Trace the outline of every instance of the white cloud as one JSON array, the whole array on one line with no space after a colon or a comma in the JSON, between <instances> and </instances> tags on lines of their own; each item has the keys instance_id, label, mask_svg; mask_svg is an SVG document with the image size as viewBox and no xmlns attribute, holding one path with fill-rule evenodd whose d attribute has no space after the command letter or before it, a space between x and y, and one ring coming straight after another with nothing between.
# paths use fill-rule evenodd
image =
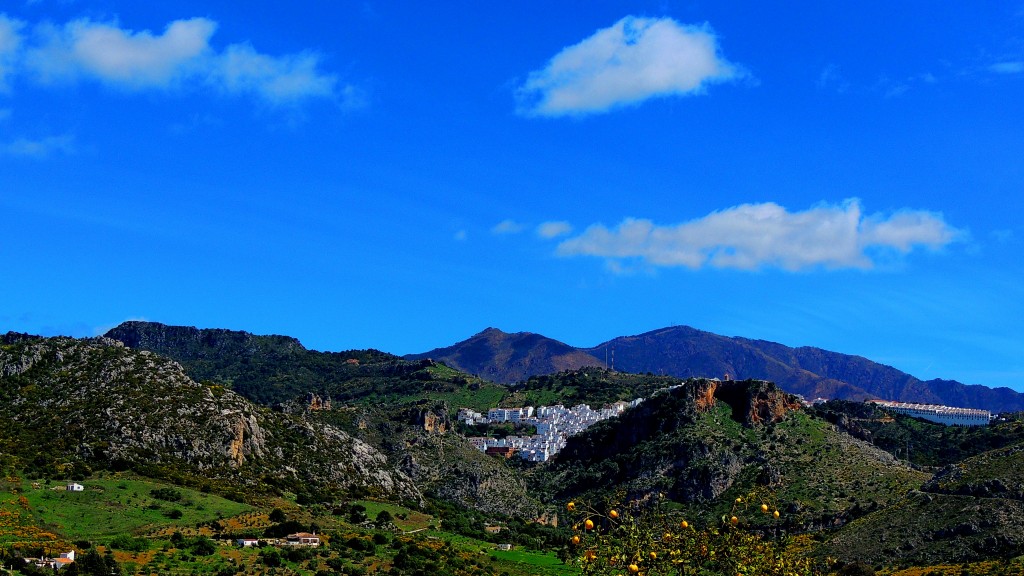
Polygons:
<instances>
[{"instance_id":1,"label":"white cloud","mask_svg":"<svg viewBox=\"0 0 1024 576\"><path fill-rule=\"evenodd\" d=\"M566 235L572 232L573 228L570 223L562 221L548 221L540 224L537 228L537 234L544 238L553 238Z\"/></svg>"},{"instance_id":2,"label":"white cloud","mask_svg":"<svg viewBox=\"0 0 1024 576\"><path fill-rule=\"evenodd\" d=\"M491 230L492 233L497 234L513 234L521 232L525 229L525 225L510 219L506 219L494 226Z\"/></svg>"},{"instance_id":3,"label":"white cloud","mask_svg":"<svg viewBox=\"0 0 1024 576\"><path fill-rule=\"evenodd\" d=\"M577 44L566 48L552 58L544 69L532 72L517 92L520 113L528 115L555 116L604 112L615 107L638 103L653 97L700 93L706 84L743 77L744 72L720 56L716 37L709 26L683 25L670 18L645 18L628 16Z\"/></svg>"},{"instance_id":4,"label":"white cloud","mask_svg":"<svg viewBox=\"0 0 1024 576\"><path fill-rule=\"evenodd\" d=\"M21 30L24 26L24 22L8 18L5 14L0 14L0 91L7 89L6 77L13 72L16 65L17 59L23 41Z\"/></svg>"},{"instance_id":5,"label":"white cloud","mask_svg":"<svg viewBox=\"0 0 1024 576\"><path fill-rule=\"evenodd\" d=\"M110 84L130 88L165 87L176 81L193 74L204 66L202 59L210 51L209 40L216 28L216 23L204 18L187 19L169 23L162 35L155 35L148 31L137 32L123 29L114 23L101 23L84 20L72 21L63 27L41 26L37 30L41 42L30 51L29 64L44 80L79 77L91 77Z\"/></svg>"},{"instance_id":6,"label":"white cloud","mask_svg":"<svg viewBox=\"0 0 1024 576\"><path fill-rule=\"evenodd\" d=\"M1004 61L1002 62L995 63L989 66L989 70L996 73L1005 74L1015 74L1024 72L1024 61Z\"/></svg>"},{"instance_id":7,"label":"white cloud","mask_svg":"<svg viewBox=\"0 0 1024 576\"><path fill-rule=\"evenodd\" d=\"M790 212L775 203L745 204L709 214L702 218L676 225L661 226L644 219L626 219L612 230L597 223L578 236L562 241L556 249L560 256L584 255L602 257L613 261L636 260L651 266L699 269L706 266L747 270L774 267L792 271L821 267L831 269L857 268L869 269L875 266L874 256L884 253L906 254L917 247L937 249L962 237L964 233L946 224L940 214L925 211L903 210L888 215L878 214L864 216L858 199L850 199L838 205L823 205L800 212Z\"/></svg>"},{"instance_id":8,"label":"white cloud","mask_svg":"<svg viewBox=\"0 0 1024 576\"><path fill-rule=\"evenodd\" d=\"M1 150L7 155L34 158L44 158L58 152L68 154L74 153L74 138L70 135L60 135L47 137L35 140L21 138L2 146Z\"/></svg>"},{"instance_id":9,"label":"white cloud","mask_svg":"<svg viewBox=\"0 0 1024 576\"><path fill-rule=\"evenodd\" d=\"M325 75L318 72L318 57L311 53L273 57L256 52L249 44L236 44L230 46L220 55L212 69L212 77L227 90L233 92L255 92L270 102L277 104L309 97L332 97L338 79L332 75Z\"/></svg>"},{"instance_id":10,"label":"white cloud","mask_svg":"<svg viewBox=\"0 0 1024 576\"><path fill-rule=\"evenodd\" d=\"M329 98L347 105L359 95L352 86L339 86L338 76L320 71L320 58L311 52L275 56L261 53L248 43L236 43L219 50L210 43L218 23L203 17L171 21L160 34L123 28L117 22L98 22L86 19L72 21L61 26L43 24L36 26L30 41L26 42L24 58L5 63L4 54L4 21L0 15L0 82L16 69L44 83L60 81L93 80L114 87L135 90L161 90L180 87L211 87L230 94L253 94L274 105L293 103L310 98Z\"/></svg>"}]
</instances>

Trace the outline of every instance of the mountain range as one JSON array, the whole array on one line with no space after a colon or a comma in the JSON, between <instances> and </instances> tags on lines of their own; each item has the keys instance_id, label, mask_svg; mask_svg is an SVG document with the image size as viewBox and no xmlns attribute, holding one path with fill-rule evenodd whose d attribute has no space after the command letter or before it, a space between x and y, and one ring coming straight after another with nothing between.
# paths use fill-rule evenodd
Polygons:
<instances>
[{"instance_id":1,"label":"mountain range","mask_svg":"<svg viewBox=\"0 0 1024 576\"><path fill-rule=\"evenodd\" d=\"M723 336L685 326L673 326L633 336L622 336L589 348L580 348L534 333L507 333L495 328L489 328L463 341L450 346L404 357L410 360L431 358L454 368L498 383L511 384L536 376L589 366L609 367L623 372L649 373L679 377L716 377L726 379L763 379L775 382L787 392L799 394L808 399L821 398L863 400L872 398L985 409L995 412L1024 411L1024 395L1009 388L993 388L940 379L922 380L889 366L861 357L810 347L791 347L769 341Z\"/></svg>"},{"instance_id":2,"label":"mountain range","mask_svg":"<svg viewBox=\"0 0 1024 576\"><path fill-rule=\"evenodd\" d=\"M339 503L366 496L460 512L443 518L447 528L469 536L482 534L486 522L523 525L554 522L567 499L595 502L668 498L681 515L710 527L741 502L765 502L781 515L739 514L751 529L814 535L813 555L877 565L961 563L1021 556L1024 544L1019 528L1024 520L1024 415L1004 415L987 427L953 428L881 412L870 404L836 401L808 408L767 380L657 376L655 360L669 358L683 367L692 356L737 378L759 369L782 378L797 370L796 383L822 381L844 391L886 381L892 390L929 390L926 383L862 358L674 328L616 340L616 370L593 366L528 377L511 386L497 385L429 358L404 359L380 351L315 352L288 338L132 321L92 339L48 338L10 333L0 336L0 477L83 478L126 471L264 506L288 498L319 505L333 523ZM487 456L465 439L480 432L455 418L456 407L603 404L640 396L643 402L570 438L556 457L538 466ZM501 355L505 366L554 369L603 354L602 348L578 349L537 335L507 334L491 329L469 346L449 350L463 360ZM635 362L642 373L622 372L623 362ZM551 545L530 537L539 550Z\"/></svg>"}]
</instances>

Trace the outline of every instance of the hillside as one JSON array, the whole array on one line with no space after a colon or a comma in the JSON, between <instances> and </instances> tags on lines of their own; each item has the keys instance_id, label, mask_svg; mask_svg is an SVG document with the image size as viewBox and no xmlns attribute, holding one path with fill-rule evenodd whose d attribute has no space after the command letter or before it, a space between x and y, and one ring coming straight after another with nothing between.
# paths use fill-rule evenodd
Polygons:
<instances>
[{"instance_id":1,"label":"hillside","mask_svg":"<svg viewBox=\"0 0 1024 576\"><path fill-rule=\"evenodd\" d=\"M92 469L133 469L151 476L226 491L241 497L247 491L270 492L288 490L313 496L319 493L372 493L399 499L420 500L420 493L407 476L391 468L382 453L335 427L259 407L220 385L200 384L189 378L177 363L149 352L133 350L112 339L41 338L9 333L0 338L0 450L13 466L39 476L88 475Z\"/></svg>"},{"instance_id":2,"label":"hillside","mask_svg":"<svg viewBox=\"0 0 1024 576\"><path fill-rule=\"evenodd\" d=\"M290 401L313 394L340 402L371 404L396 403L429 397L441 398L463 397L469 407L480 401L495 403L504 393L504 388L426 360L410 361L376 350L356 350L340 352L321 352L308 350L293 338L282 336L262 336L240 331L173 326L158 323L133 321L124 323L108 331L105 336L120 341L130 348L149 351L176 360L193 379L218 383L251 400L268 406Z\"/></svg>"},{"instance_id":3,"label":"hillside","mask_svg":"<svg viewBox=\"0 0 1024 576\"><path fill-rule=\"evenodd\" d=\"M307 350L296 340L281 336L258 336L239 331L198 329L145 322L126 322L107 333L127 345L165 355L181 363L187 373L197 380L220 383L247 398L345 430L352 437L365 442L387 457L388 466L408 476L426 494L491 513L533 519L542 508L516 471L478 452L454 434L452 420L458 407L472 407L482 411L499 403L507 389L426 359L409 361L375 350L326 353ZM326 409L326 399L331 399L331 409Z\"/></svg>"},{"instance_id":4,"label":"hillside","mask_svg":"<svg viewBox=\"0 0 1024 576\"><path fill-rule=\"evenodd\" d=\"M554 498L593 501L632 501L662 495L675 502L683 516L711 526L743 500L743 507L763 501L781 512L779 521L759 513L742 514L750 528L790 533L811 532L822 544L813 546L814 555L887 566L915 564L961 563L1018 556L1024 553L1024 537L1018 528L1024 520L1024 477L1021 472L1024 442L985 452L949 467L935 476L916 470L879 448L846 434L828 421L800 407L771 383L754 381L724 382L694 379L654 396L617 419L603 421L572 440L547 469L538 470L535 478Z\"/></svg>"},{"instance_id":5,"label":"hillside","mask_svg":"<svg viewBox=\"0 0 1024 576\"><path fill-rule=\"evenodd\" d=\"M602 422L570 440L544 477L556 495L565 498L581 494L597 496L625 489L631 499L658 492L687 505L693 514L713 519L736 498L754 491L769 494L780 510L787 512L785 520L788 529L811 530L837 525L877 507L890 505L929 476L913 470L887 453L835 430L828 422L811 416L792 398L768 382L691 379L670 390L660 392L618 418Z\"/></svg>"},{"instance_id":6,"label":"hillside","mask_svg":"<svg viewBox=\"0 0 1024 576\"><path fill-rule=\"evenodd\" d=\"M538 334L523 332L510 334L494 328L488 328L466 340L450 347L436 349L426 353L405 355L408 360L419 360L430 358L443 361L453 368L497 382L509 384L525 380L531 376L547 374L590 366L604 366L604 361L584 351Z\"/></svg>"},{"instance_id":7,"label":"hillside","mask_svg":"<svg viewBox=\"0 0 1024 576\"><path fill-rule=\"evenodd\" d=\"M864 358L810 347L792 348L778 343L717 335L684 326L675 326L634 336L619 337L590 348L578 348L535 334L506 334L492 328L455 345L405 357L411 359L428 357L507 384L555 371L588 365L604 366L606 357L616 370L634 373L651 373L682 378L707 377L753 378L774 381L787 391L809 398L819 397L858 400L874 398L980 408L1001 412L1024 411L1024 395L1007 388L991 388L948 380L923 381L896 369Z\"/></svg>"},{"instance_id":8,"label":"hillside","mask_svg":"<svg viewBox=\"0 0 1024 576\"><path fill-rule=\"evenodd\" d=\"M988 427L962 427L948 426L904 415L891 413L869 403L833 400L816 406L810 411L836 425L839 429L868 442L916 465L932 469L949 465L986 452L1024 441L1024 423L1019 414L993 421Z\"/></svg>"}]
</instances>

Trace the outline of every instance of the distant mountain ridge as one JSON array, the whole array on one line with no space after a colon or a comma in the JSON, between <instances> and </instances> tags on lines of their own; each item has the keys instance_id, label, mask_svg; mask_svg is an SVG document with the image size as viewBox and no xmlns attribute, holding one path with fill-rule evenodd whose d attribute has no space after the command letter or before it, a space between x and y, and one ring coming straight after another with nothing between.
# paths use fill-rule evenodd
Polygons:
<instances>
[{"instance_id":1,"label":"distant mountain ridge","mask_svg":"<svg viewBox=\"0 0 1024 576\"><path fill-rule=\"evenodd\" d=\"M1024 395L1008 388L992 388L939 379L924 381L891 367L864 358L811 347L794 348L768 341L722 336L685 326L673 326L636 335L619 337L590 348L578 348L537 334L525 332L509 334L492 327L452 346L405 356L406 359L431 359L444 362L454 368L509 385L532 376L585 367L610 365L620 371L639 373L648 372L686 378L692 377L749 378L774 381L788 392L800 394L809 399L821 397L855 400L874 398L987 409L996 412L1024 410Z\"/></svg>"}]
</instances>

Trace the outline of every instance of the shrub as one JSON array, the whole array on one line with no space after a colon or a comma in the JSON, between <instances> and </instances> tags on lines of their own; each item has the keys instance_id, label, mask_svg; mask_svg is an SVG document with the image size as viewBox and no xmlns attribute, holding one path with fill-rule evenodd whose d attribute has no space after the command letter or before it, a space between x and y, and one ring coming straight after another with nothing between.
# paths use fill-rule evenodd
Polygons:
<instances>
[{"instance_id":1,"label":"shrub","mask_svg":"<svg viewBox=\"0 0 1024 576\"><path fill-rule=\"evenodd\" d=\"M216 544L206 536L200 536L193 541L190 546L191 552L197 556L209 556L216 552Z\"/></svg>"},{"instance_id":2,"label":"shrub","mask_svg":"<svg viewBox=\"0 0 1024 576\"><path fill-rule=\"evenodd\" d=\"M131 552L143 552L149 549L149 540L145 538L135 538L128 535L120 535L113 538L110 542L110 548Z\"/></svg>"},{"instance_id":3,"label":"shrub","mask_svg":"<svg viewBox=\"0 0 1024 576\"><path fill-rule=\"evenodd\" d=\"M677 515L662 508L659 499L653 503L635 503L625 506L609 506L600 510L579 502L568 503L572 535L562 554L563 558L580 568L584 574L669 575L681 574L767 576L820 576L820 572L812 561L788 550L785 541L777 541L743 529L745 509L742 497L720 522L700 527L693 526ZM773 505L760 512L773 516Z\"/></svg>"},{"instance_id":4,"label":"shrub","mask_svg":"<svg viewBox=\"0 0 1024 576\"><path fill-rule=\"evenodd\" d=\"M150 494L153 498L170 502L179 502L182 498L182 493L174 488L159 488L150 491Z\"/></svg>"}]
</instances>

